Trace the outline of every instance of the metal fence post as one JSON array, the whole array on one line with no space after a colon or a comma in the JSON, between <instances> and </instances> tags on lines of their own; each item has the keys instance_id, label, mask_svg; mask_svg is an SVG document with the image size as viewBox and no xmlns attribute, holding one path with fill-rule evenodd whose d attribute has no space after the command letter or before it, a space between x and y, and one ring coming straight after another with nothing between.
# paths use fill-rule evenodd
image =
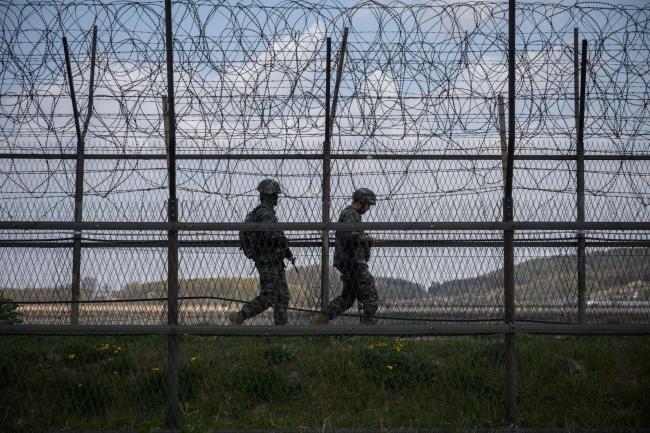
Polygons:
<instances>
[{"instance_id":1,"label":"metal fence post","mask_svg":"<svg viewBox=\"0 0 650 433\"><path fill-rule=\"evenodd\" d=\"M77 223L81 222L82 213L83 191L83 162L84 144L82 139L80 127L79 114L77 105L68 46L66 37L63 37L63 42L66 68L72 106L77 139L76 164L74 222ZM75 227L73 237L74 241L73 248L72 278L71 293L71 324L78 324L79 314L80 284L81 235L81 230Z\"/></svg>"},{"instance_id":2,"label":"metal fence post","mask_svg":"<svg viewBox=\"0 0 650 433\"><path fill-rule=\"evenodd\" d=\"M508 145L506 178L503 205L503 222L513 222L513 202L512 198L513 180L513 165L515 141L515 37L516 0L509 0L509 23L508 66ZM516 358L515 345L515 335L513 331L505 333L504 340L505 345L506 393L506 413L505 420L510 425L516 424L517 420ZM515 313L514 286L514 230L504 230L504 278L505 324L514 325Z\"/></svg>"},{"instance_id":3,"label":"metal fence post","mask_svg":"<svg viewBox=\"0 0 650 433\"><path fill-rule=\"evenodd\" d=\"M323 149L322 210L322 222L326 223L331 221L331 135L330 101L331 97L330 93L331 71L331 38L327 36L326 43L326 60L325 113L325 139ZM329 273L329 231L325 229L322 233L321 272L321 297L320 302L321 310L324 311L329 301L330 274Z\"/></svg>"},{"instance_id":4,"label":"metal fence post","mask_svg":"<svg viewBox=\"0 0 650 433\"><path fill-rule=\"evenodd\" d=\"M80 124L80 116L77 104L68 45L66 37L63 38L64 53L74 119L77 142L75 177L75 195L74 218L75 224L80 224L83 219L83 189L84 167L85 138L92 113L93 105L94 77L96 50L97 27L93 25L89 94L87 114L82 131ZM72 269L71 302L70 322L74 325L78 324L79 320L80 285L81 277L81 228L75 228L73 235L73 258Z\"/></svg>"},{"instance_id":5,"label":"metal fence post","mask_svg":"<svg viewBox=\"0 0 650 433\"><path fill-rule=\"evenodd\" d=\"M580 92L579 116L577 128L577 141L576 145L577 157L577 222L581 223L585 221L584 196L584 128L585 106L586 78L587 44L586 38L582 43L581 73ZM579 230L577 235L578 275L578 319L580 324L584 323L585 319L586 303L586 268L585 245L585 236L583 230Z\"/></svg>"},{"instance_id":6,"label":"metal fence post","mask_svg":"<svg viewBox=\"0 0 650 433\"><path fill-rule=\"evenodd\" d=\"M167 75L167 85L168 91L166 109L166 120L165 125L169 128L166 132L167 142L168 173L169 181L168 223L176 223L178 219L177 212L176 185L176 156L174 90L173 61L172 10L171 0L165 0L165 23L166 45ZM178 336L173 332L168 335L167 392L167 427L178 430L179 424L178 369ZM174 228L168 231L168 324L173 327L178 325L178 230Z\"/></svg>"},{"instance_id":7,"label":"metal fence post","mask_svg":"<svg viewBox=\"0 0 650 433\"><path fill-rule=\"evenodd\" d=\"M348 31L349 31L348 27L345 27L343 32L341 44L338 55L337 60L337 72L332 103L330 122L330 141L331 139L331 134L335 118L336 118L336 112L337 108L339 91L342 77L343 66L344 64L347 46Z\"/></svg>"},{"instance_id":8,"label":"metal fence post","mask_svg":"<svg viewBox=\"0 0 650 433\"><path fill-rule=\"evenodd\" d=\"M331 37L327 38L326 81L326 129L323 153L323 221L329 223L331 218L330 212L331 208L331 140L334 119L335 119L340 85L347 44L348 29L346 26L343 33L341 45L339 51L336 78L333 97L330 110L331 52ZM324 229L323 234L321 273L321 309L324 310L329 302L329 285L330 281L329 266L329 231Z\"/></svg>"},{"instance_id":9,"label":"metal fence post","mask_svg":"<svg viewBox=\"0 0 650 433\"><path fill-rule=\"evenodd\" d=\"M502 168L503 181L504 185L503 188L505 192L505 185L507 174L508 148L507 141L507 137L505 123L505 114L504 101L503 97L500 93L497 98L498 106L498 114L499 130L501 146Z\"/></svg>"},{"instance_id":10,"label":"metal fence post","mask_svg":"<svg viewBox=\"0 0 650 433\"><path fill-rule=\"evenodd\" d=\"M576 134L577 135L579 119L579 104L580 100L579 93L579 36L578 29L577 26L574 30L574 48L573 52L574 56L574 113L575 122Z\"/></svg>"}]
</instances>

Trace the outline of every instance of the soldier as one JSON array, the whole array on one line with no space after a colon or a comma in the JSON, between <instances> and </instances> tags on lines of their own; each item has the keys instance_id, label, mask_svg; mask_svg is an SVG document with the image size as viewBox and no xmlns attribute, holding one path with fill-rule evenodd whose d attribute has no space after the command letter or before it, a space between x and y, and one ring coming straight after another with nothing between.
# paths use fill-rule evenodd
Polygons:
<instances>
[{"instance_id":1,"label":"soldier","mask_svg":"<svg viewBox=\"0 0 650 433\"><path fill-rule=\"evenodd\" d=\"M363 230L358 231L336 231L335 244L334 265L341 273L343 287L342 294L330 302L323 312L318 313L312 316L312 324L317 325L328 324L330 320L348 310L356 299L363 311L361 322L365 324L375 324L374 317L378 307L378 297L374 280L369 271L368 262L370 255L370 248L375 239L365 234ZM354 191L352 204L344 209L340 214L338 222L360 223L362 216L371 206L376 204L376 195L370 190L363 187Z\"/></svg>"},{"instance_id":2,"label":"soldier","mask_svg":"<svg viewBox=\"0 0 650 433\"><path fill-rule=\"evenodd\" d=\"M246 256L253 260L260 277L260 295L248 302L239 311L229 313L228 318L232 324L239 325L247 319L255 316L272 306L274 310L274 324L283 325L287 323L287 312L290 296L285 275L284 257L295 265L295 258L288 246L288 241L282 231L242 231L240 234L241 248ZM280 184L273 179L264 179L259 183L257 190L260 194L260 204L247 215L246 222L269 223L279 222L274 209L278 202L278 197L281 192Z\"/></svg>"}]
</instances>

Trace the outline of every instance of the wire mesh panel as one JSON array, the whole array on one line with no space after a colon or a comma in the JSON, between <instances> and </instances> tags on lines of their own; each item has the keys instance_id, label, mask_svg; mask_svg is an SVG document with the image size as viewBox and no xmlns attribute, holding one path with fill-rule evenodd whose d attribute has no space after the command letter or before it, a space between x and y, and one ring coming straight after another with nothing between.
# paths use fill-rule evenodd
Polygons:
<instances>
[{"instance_id":1,"label":"wire mesh panel","mask_svg":"<svg viewBox=\"0 0 650 433\"><path fill-rule=\"evenodd\" d=\"M20 220L28 220L39 221L43 220L56 221L68 221L73 218L74 198L70 195L74 190L75 165L73 161L63 160L16 160L4 158L0 158L0 175L2 179L0 214L3 221ZM6 125L2 129L7 132Z\"/></svg>"},{"instance_id":2,"label":"wire mesh panel","mask_svg":"<svg viewBox=\"0 0 650 433\"><path fill-rule=\"evenodd\" d=\"M605 249L589 248L586 255L587 281L587 308L586 313L590 321L594 323L645 323L650 312L650 306L648 268L650 250L646 247L630 247Z\"/></svg>"},{"instance_id":3,"label":"wire mesh panel","mask_svg":"<svg viewBox=\"0 0 650 433\"><path fill-rule=\"evenodd\" d=\"M83 219L89 221L166 221L167 217L165 204L168 196L167 185L167 168L164 161L114 160L89 160L84 163L84 186Z\"/></svg>"},{"instance_id":4,"label":"wire mesh panel","mask_svg":"<svg viewBox=\"0 0 650 433\"><path fill-rule=\"evenodd\" d=\"M321 222L322 166L320 159L262 159L246 160L198 160L178 161L178 175L180 210L180 220L190 222L243 222L247 214L260 203L258 185L264 179L271 178L279 182L281 191L276 211L278 220L285 222Z\"/></svg>"},{"instance_id":5,"label":"wire mesh panel","mask_svg":"<svg viewBox=\"0 0 650 433\"><path fill-rule=\"evenodd\" d=\"M254 261L245 258L238 247L226 247L224 248L183 248L180 253L181 261L179 295L181 299L180 306L180 323L185 324L229 324L226 313L238 311L244 304L258 296L266 281L260 281L260 274ZM289 262L285 262L283 270L289 296L288 304L289 314L289 324L308 324L308 312L314 312L318 307L320 296L320 249L302 247L293 249L293 254L300 259L296 267L292 267ZM273 312L272 308L248 322L254 324L273 324Z\"/></svg>"},{"instance_id":6,"label":"wire mesh panel","mask_svg":"<svg viewBox=\"0 0 650 433\"><path fill-rule=\"evenodd\" d=\"M82 270L82 280L89 286L87 295L81 299L91 301L80 308L80 322L87 324L123 324L146 325L162 324L167 322L167 286L166 273L167 263L166 250L161 248L87 248L83 249Z\"/></svg>"},{"instance_id":7,"label":"wire mesh panel","mask_svg":"<svg viewBox=\"0 0 650 433\"><path fill-rule=\"evenodd\" d=\"M650 172L649 161L613 161L591 161L586 165L585 180L585 219L592 221L615 221L619 220L638 221L649 221L648 210L650 201L648 183Z\"/></svg>"},{"instance_id":8,"label":"wire mesh panel","mask_svg":"<svg viewBox=\"0 0 650 433\"><path fill-rule=\"evenodd\" d=\"M370 188L377 194L378 202L364 217L364 221L493 221L501 219L500 206L502 182L502 173L500 161L399 160L374 160L370 157L364 160L337 160L332 163L332 219L336 221L339 213L351 203L353 192L359 188Z\"/></svg>"},{"instance_id":9,"label":"wire mesh panel","mask_svg":"<svg viewBox=\"0 0 650 433\"><path fill-rule=\"evenodd\" d=\"M422 233L406 240L399 233L387 232L377 235L379 247L373 248L369 267L375 282L379 302L377 316L379 323L396 324L501 320L503 280L499 275L503 256L498 248L472 248L470 252L458 247L437 248L408 246L409 240L423 244L439 242ZM234 246L221 248L181 248L180 307L181 322L187 324L227 324L226 313L237 310L259 294L264 284L257 263L246 258L230 236L219 240ZM290 298L288 306L290 324L309 324L309 315L320 311L321 284L321 250L298 245L313 243L318 239L316 234L301 237L302 233L288 232L287 236L297 245L291 249L297 259L295 267L286 261L283 270ZM345 281L340 270L330 264L329 295L332 300L341 294ZM333 323L357 323L361 305L356 305ZM246 323L259 324L272 324L273 310L266 310L263 314ZM209 238L215 242L215 235Z\"/></svg>"},{"instance_id":10,"label":"wire mesh panel","mask_svg":"<svg viewBox=\"0 0 650 433\"><path fill-rule=\"evenodd\" d=\"M575 248L545 248L516 248L515 253L517 264L515 268L515 291L518 319L534 321L565 323L578 323L578 283L577 278L578 268Z\"/></svg>"},{"instance_id":11,"label":"wire mesh panel","mask_svg":"<svg viewBox=\"0 0 650 433\"><path fill-rule=\"evenodd\" d=\"M37 324L63 324L70 323L71 278L72 256L70 248L0 248L0 253L3 278L0 294L6 299L11 299L19 304L24 323Z\"/></svg>"},{"instance_id":12,"label":"wire mesh panel","mask_svg":"<svg viewBox=\"0 0 650 433\"><path fill-rule=\"evenodd\" d=\"M80 323L90 325L127 324L160 324L166 322L166 251L161 249L95 247L83 249L80 291ZM1 294L22 305L19 310L25 324L69 324L71 311L71 249L51 246L47 248L0 248L0 253L3 257L2 266L6 271ZM154 289L157 280L163 289L159 291Z\"/></svg>"}]
</instances>

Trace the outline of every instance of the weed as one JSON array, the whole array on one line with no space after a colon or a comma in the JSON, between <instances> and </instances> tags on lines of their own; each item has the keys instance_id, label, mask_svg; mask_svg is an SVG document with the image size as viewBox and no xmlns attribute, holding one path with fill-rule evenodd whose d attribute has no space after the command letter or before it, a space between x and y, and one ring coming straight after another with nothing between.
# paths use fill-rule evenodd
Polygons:
<instances>
[{"instance_id":1,"label":"weed","mask_svg":"<svg viewBox=\"0 0 650 433\"><path fill-rule=\"evenodd\" d=\"M134 401L146 406L162 404L166 399L166 375L165 371L153 366L147 371L139 373L129 380L128 387L136 397Z\"/></svg>"},{"instance_id":2,"label":"weed","mask_svg":"<svg viewBox=\"0 0 650 433\"><path fill-rule=\"evenodd\" d=\"M272 344L264 353L265 358L274 364L288 363L293 361L297 359L297 354L295 348L291 346L284 344Z\"/></svg>"},{"instance_id":3,"label":"weed","mask_svg":"<svg viewBox=\"0 0 650 433\"><path fill-rule=\"evenodd\" d=\"M179 395L184 399L190 399L194 398L201 383L203 381L210 376L209 372L207 370L207 366L201 364L191 363L185 363L180 366L179 371Z\"/></svg>"},{"instance_id":4,"label":"weed","mask_svg":"<svg viewBox=\"0 0 650 433\"><path fill-rule=\"evenodd\" d=\"M237 368L230 376L230 385L235 392L241 394L244 400L259 401L266 401L270 402L278 400L284 400L298 395L304 390L305 386L301 381L294 379L289 379L276 370L267 368L258 370L247 368Z\"/></svg>"},{"instance_id":5,"label":"weed","mask_svg":"<svg viewBox=\"0 0 650 433\"><path fill-rule=\"evenodd\" d=\"M109 384L101 378L85 375L78 377L74 374L69 376L55 377L47 384L48 388L55 389L60 392L61 398L61 409L62 414L68 414L86 417L101 415L109 408L113 400Z\"/></svg>"},{"instance_id":6,"label":"weed","mask_svg":"<svg viewBox=\"0 0 650 433\"><path fill-rule=\"evenodd\" d=\"M433 383L441 372L441 365L427 354L405 351L401 345L390 345L386 343L380 343L367 347L363 347L358 350L359 363L364 372L366 377L376 383L389 388L395 388L425 383Z\"/></svg>"}]
</instances>

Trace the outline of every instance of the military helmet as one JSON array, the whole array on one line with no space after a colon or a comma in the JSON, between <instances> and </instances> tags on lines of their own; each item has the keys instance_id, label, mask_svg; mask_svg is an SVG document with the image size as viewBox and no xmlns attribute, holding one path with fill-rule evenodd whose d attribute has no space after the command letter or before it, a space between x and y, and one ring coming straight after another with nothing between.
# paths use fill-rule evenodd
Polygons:
<instances>
[{"instance_id":1,"label":"military helmet","mask_svg":"<svg viewBox=\"0 0 650 433\"><path fill-rule=\"evenodd\" d=\"M282 193L280 184L276 181L272 179L264 179L258 184L257 189L261 194L271 195L276 194L280 194Z\"/></svg>"},{"instance_id":2,"label":"military helmet","mask_svg":"<svg viewBox=\"0 0 650 433\"><path fill-rule=\"evenodd\" d=\"M376 205L376 196L374 192L369 189L365 188L360 188L355 190L352 197L354 201L364 204L371 205Z\"/></svg>"}]
</instances>

